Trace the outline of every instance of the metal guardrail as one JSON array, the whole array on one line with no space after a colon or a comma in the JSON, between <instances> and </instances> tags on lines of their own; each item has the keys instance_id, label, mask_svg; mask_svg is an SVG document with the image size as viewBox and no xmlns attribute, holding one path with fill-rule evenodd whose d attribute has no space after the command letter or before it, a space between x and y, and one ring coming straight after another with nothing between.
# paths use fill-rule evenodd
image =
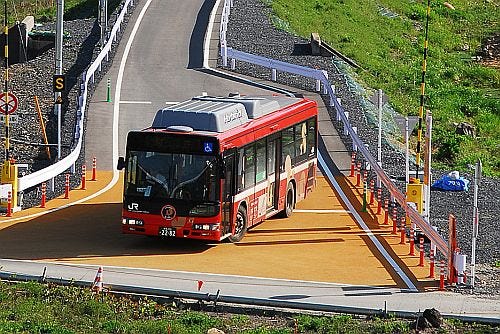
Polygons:
<instances>
[{"instance_id":1,"label":"metal guardrail","mask_svg":"<svg viewBox=\"0 0 500 334\"><path fill-rule=\"evenodd\" d=\"M341 120L345 129L349 134L355 147L360 151L375 173L377 177L390 193L391 197L400 205L411 220L417 225L442 253L446 257L448 257L448 244L444 238L436 231L432 227L415 209L407 204L406 197L389 178L385 172L378 164L376 160L370 153L349 122L344 110L338 101L334 92L331 84L328 79L326 71L319 70L292 64L247 53L233 49L227 46L226 34L228 18L232 4L232 0L225 0L222 13L220 33L220 53L223 59L223 65L227 67L227 59L230 58L268 68L274 70L291 73L314 79L323 84L323 93L328 94L330 98L330 106L335 108L337 115L337 120ZM316 90L320 91L317 83Z\"/></svg>"},{"instance_id":2,"label":"metal guardrail","mask_svg":"<svg viewBox=\"0 0 500 334\"><path fill-rule=\"evenodd\" d=\"M102 70L102 61L108 61L112 45L116 39L117 35L120 31L121 26L130 6L133 5L133 0L125 0L121 11L111 31L107 42L92 64L82 76L82 83L80 87L80 95L78 103L77 116L77 123L75 127L75 138L77 142L69 155L57 162L43 169L19 178L18 183L18 191L23 191L54 178L74 166L75 163L80 155L83 142L82 132L84 128L84 118L87 105L87 98L89 82L95 83L95 72Z\"/></svg>"},{"instance_id":3,"label":"metal guardrail","mask_svg":"<svg viewBox=\"0 0 500 334\"><path fill-rule=\"evenodd\" d=\"M124 285L114 284L105 288L110 288L106 293L117 295L127 295L132 294L137 296L167 300L174 299L189 300L193 301L211 303L215 309L217 304L225 306L232 305L247 305L273 308L274 309L322 312L385 317L394 317L408 319L416 319L422 316L422 312L418 312L403 310L392 310L377 308L360 307L330 304L324 304L295 301L279 300L268 298L259 298L228 295L222 294L218 291L214 294L188 291L164 289L158 288L150 288L142 286ZM48 277L0 271L0 279L15 282L41 282L67 286L74 286L90 289L93 283L90 281L70 279L61 277ZM442 313L441 315L447 319L455 319L464 322L486 324L494 326L500 325L500 318L488 317L469 316L461 314L452 314Z\"/></svg>"}]
</instances>

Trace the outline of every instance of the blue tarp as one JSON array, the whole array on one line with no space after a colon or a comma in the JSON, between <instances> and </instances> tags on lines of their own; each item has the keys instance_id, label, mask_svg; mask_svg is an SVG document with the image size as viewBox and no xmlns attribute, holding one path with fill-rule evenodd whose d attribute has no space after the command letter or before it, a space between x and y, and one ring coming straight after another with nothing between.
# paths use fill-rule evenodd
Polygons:
<instances>
[{"instance_id":1,"label":"blue tarp","mask_svg":"<svg viewBox=\"0 0 500 334\"><path fill-rule=\"evenodd\" d=\"M458 176L458 172L451 172L451 173L444 175L432 184L432 189L438 189L446 191L468 191L469 180L463 178Z\"/></svg>"}]
</instances>

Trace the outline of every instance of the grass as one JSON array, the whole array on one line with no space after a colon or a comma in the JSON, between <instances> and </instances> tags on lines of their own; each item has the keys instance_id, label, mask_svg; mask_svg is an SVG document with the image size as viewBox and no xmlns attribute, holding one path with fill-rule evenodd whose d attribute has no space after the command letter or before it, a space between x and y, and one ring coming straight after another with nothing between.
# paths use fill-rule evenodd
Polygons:
<instances>
[{"instance_id":1,"label":"grass","mask_svg":"<svg viewBox=\"0 0 500 334\"><path fill-rule=\"evenodd\" d=\"M437 165L464 170L468 164L475 164L478 158L482 160L485 175L500 176L500 73L498 68L486 67L474 59L485 39L495 33L500 33L500 6L498 1L475 1L457 0L451 1L456 10L447 9L440 1L432 0L429 26L429 47L426 76L426 105L433 113L433 159ZM322 39L358 63L364 69L356 71L357 79L366 87L383 90L389 96L391 105L400 113L406 115L418 115L423 54L424 34L426 15L426 1L365 0L263 0L273 8L277 26L307 38L311 32L319 32ZM455 123L469 122L476 128L476 138L455 134Z\"/></svg>"},{"instance_id":2,"label":"grass","mask_svg":"<svg viewBox=\"0 0 500 334\"><path fill-rule=\"evenodd\" d=\"M8 3L8 21L10 26L17 21L22 21L26 16L30 15L34 16L36 22L40 22L55 21L56 17L56 12L57 0L10 0ZM98 6L99 0L64 0L64 20L70 20L94 17L98 17ZM108 0L108 15L117 7L121 0Z\"/></svg>"},{"instance_id":3,"label":"grass","mask_svg":"<svg viewBox=\"0 0 500 334\"><path fill-rule=\"evenodd\" d=\"M411 333L411 321L391 318L360 319L350 315L327 316L297 315L293 317L268 317L249 314L206 313L179 308L173 304L161 304L147 298L131 299L110 294L96 295L86 289L28 282L13 284L0 281L0 333L44 333L59 334L82 333L138 333L205 334L211 328L217 328L227 333L262 334L323 333ZM455 321L446 321L446 327L436 331L430 331L425 333L437 333L451 330L455 333L488 333L492 331L491 327L475 324L470 325Z\"/></svg>"}]
</instances>

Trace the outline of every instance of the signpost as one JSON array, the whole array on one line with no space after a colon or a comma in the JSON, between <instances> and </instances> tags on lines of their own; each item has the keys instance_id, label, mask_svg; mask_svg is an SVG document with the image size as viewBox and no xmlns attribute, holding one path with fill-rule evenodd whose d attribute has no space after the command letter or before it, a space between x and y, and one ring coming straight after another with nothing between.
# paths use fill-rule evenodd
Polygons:
<instances>
[{"instance_id":1,"label":"signpost","mask_svg":"<svg viewBox=\"0 0 500 334\"><path fill-rule=\"evenodd\" d=\"M472 252L470 268L471 268L471 279L470 283L472 288L474 288L475 282L475 273L476 251L476 247L478 234L479 222L478 197L478 189L481 181L482 173L482 164L481 160L478 160L475 167L474 199L473 220L472 246Z\"/></svg>"},{"instance_id":2,"label":"signpost","mask_svg":"<svg viewBox=\"0 0 500 334\"><path fill-rule=\"evenodd\" d=\"M13 92L8 92L8 94L4 93L3 91L0 95L0 112L5 115L9 115L13 113L17 110L18 106L18 99L15 94L11 93Z\"/></svg>"},{"instance_id":3,"label":"signpost","mask_svg":"<svg viewBox=\"0 0 500 334\"><path fill-rule=\"evenodd\" d=\"M377 156L377 162L380 167L382 167L382 112L383 106L387 103L388 99L387 94L386 96L380 88L369 100L375 105L377 106L378 112L378 133ZM381 181L377 178L377 187L380 188L381 186Z\"/></svg>"},{"instance_id":4,"label":"signpost","mask_svg":"<svg viewBox=\"0 0 500 334\"><path fill-rule=\"evenodd\" d=\"M9 123L16 124L17 124L19 120L18 115L10 115L9 118ZM0 123L6 123L6 120L7 116L3 114L0 114Z\"/></svg>"}]
</instances>

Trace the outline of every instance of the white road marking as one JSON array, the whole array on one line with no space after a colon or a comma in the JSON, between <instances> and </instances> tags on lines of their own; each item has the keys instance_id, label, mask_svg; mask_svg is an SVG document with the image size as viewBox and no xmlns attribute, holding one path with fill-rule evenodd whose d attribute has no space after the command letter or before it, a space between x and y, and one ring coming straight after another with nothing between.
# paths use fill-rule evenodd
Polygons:
<instances>
[{"instance_id":1,"label":"white road marking","mask_svg":"<svg viewBox=\"0 0 500 334\"><path fill-rule=\"evenodd\" d=\"M205 36L204 44L203 61L203 68L210 68L209 63L208 65L209 54L210 44L215 17L218 8L220 3L220 0L216 0L216 1L212 10L210 14L209 20Z\"/></svg>"},{"instance_id":2,"label":"white road marking","mask_svg":"<svg viewBox=\"0 0 500 334\"><path fill-rule=\"evenodd\" d=\"M174 105L180 103L178 102L170 102L168 101L164 103L167 105Z\"/></svg>"},{"instance_id":3,"label":"white road marking","mask_svg":"<svg viewBox=\"0 0 500 334\"><path fill-rule=\"evenodd\" d=\"M152 104L152 102L150 101L123 101L123 100L118 103L123 104Z\"/></svg>"},{"instance_id":4,"label":"white road marking","mask_svg":"<svg viewBox=\"0 0 500 334\"><path fill-rule=\"evenodd\" d=\"M335 178L325 162L320 152L318 150L318 161L325 171L328 178L344 203L349 209L351 213L356 220L359 225L377 248L380 253L390 265L394 270L398 276L402 279L407 286L410 291L414 292L418 292L418 290L411 280L396 262L389 254L365 223L359 214L354 208L351 202L350 202L340 186L335 179Z\"/></svg>"}]
</instances>

